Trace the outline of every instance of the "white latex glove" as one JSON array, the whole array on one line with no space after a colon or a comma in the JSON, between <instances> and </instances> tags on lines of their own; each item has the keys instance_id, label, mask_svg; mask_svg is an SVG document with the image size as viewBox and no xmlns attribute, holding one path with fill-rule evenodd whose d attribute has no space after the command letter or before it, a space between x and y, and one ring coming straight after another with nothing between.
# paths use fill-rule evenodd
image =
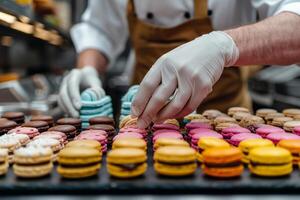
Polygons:
<instances>
[{"instance_id":1,"label":"white latex glove","mask_svg":"<svg viewBox=\"0 0 300 200\"><path fill-rule=\"evenodd\" d=\"M160 57L146 75L140 85L139 90L132 104L132 116L139 116L138 123L138 127L145 128L153 121L161 121L165 119L183 117L194 111L208 94L212 91L212 87L220 77L223 71L224 67L233 65L238 60L239 52L232 38L227 34L220 31L216 31L202 36L176 48Z\"/></svg>"},{"instance_id":2,"label":"white latex glove","mask_svg":"<svg viewBox=\"0 0 300 200\"><path fill-rule=\"evenodd\" d=\"M99 79L97 70L91 66L87 66L81 69L73 69L63 80L60 90L58 99L58 103L65 113L73 117L79 117L79 111L81 107L81 101L80 92L85 89L90 88L94 90L96 95L97 95L98 99L102 98L105 94L104 90L102 88L101 80Z\"/></svg>"}]
</instances>

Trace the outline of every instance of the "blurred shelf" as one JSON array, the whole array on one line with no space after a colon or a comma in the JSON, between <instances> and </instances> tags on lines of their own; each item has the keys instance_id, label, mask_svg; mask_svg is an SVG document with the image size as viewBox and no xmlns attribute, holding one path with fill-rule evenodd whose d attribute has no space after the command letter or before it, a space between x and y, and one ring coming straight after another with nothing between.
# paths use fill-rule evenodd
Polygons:
<instances>
[{"instance_id":1,"label":"blurred shelf","mask_svg":"<svg viewBox=\"0 0 300 200\"><path fill-rule=\"evenodd\" d=\"M69 46L71 43L69 37L69 35L58 28L39 19L33 19L26 16L7 9L8 8L1 7L0 3L0 35L10 36L17 37L47 44L59 47Z\"/></svg>"}]
</instances>

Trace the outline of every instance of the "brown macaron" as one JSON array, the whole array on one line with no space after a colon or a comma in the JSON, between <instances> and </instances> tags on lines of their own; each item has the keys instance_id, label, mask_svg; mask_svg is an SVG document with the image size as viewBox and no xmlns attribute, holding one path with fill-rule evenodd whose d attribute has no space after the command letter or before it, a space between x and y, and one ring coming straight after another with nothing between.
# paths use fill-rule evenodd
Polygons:
<instances>
[{"instance_id":1,"label":"brown macaron","mask_svg":"<svg viewBox=\"0 0 300 200\"><path fill-rule=\"evenodd\" d=\"M103 124L110 125L114 127L115 126L115 122L114 119L106 116L101 116L97 117L94 117L89 119L89 124L92 125Z\"/></svg>"},{"instance_id":2,"label":"brown macaron","mask_svg":"<svg viewBox=\"0 0 300 200\"><path fill-rule=\"evenodd\" d=\"M13 121L7 120L1 120L0 123L0 135L6 134L8 131L17 127L17 123Z\"/></svg>"},{"instance_id":3,"label":"brown macaron","mask_svg":"<svg viewBox=\"0 0 300 200\"><path fill-rule=\"evenodd\" d=\"M31 121L44 121L48 123L49 127L52 127L54 124L54 120L52 116L48 115L34 115L33 117L32 115Z\"/></svg>"},{"instance_id":4,"label":"brown macaron","mask_svg":"<svg viewBox=\"0 0 300 200\"><path fill-rule=\"evenodd\" d=\"M72 140L73 140L73 139L76 135L77 130L76 129L74 126L70 125L57 125L53 127L48 130L49 131L55 131L62 132L66 134L69 141Z\"/></svg>"},{"instance_id":5,"label":"brown macaron","mask_svg":"<svg viewBox=\"0 0 300 200\"><path fill-rule=\"evenodd\" d=\"M56 124L59 125L71 125L75 127L78 133L81 132L82 124L82 120L77 118L62 118L58 120L57 120Z\"/></svg>"},{"instance_id":6,"label":"brown macaron","mask_svg":"<svg viewBox=\"0 0 300 200\"><path fill-rule=\"evenodd\" d=\"M29 121L21 125L23 127L30 127L38 129L39 133L41 133L47 131L49 128L49 126L47 122L43 121Z\"/></svg>"},{"instance_id":7,"label":"brown macaron","mask_svg":"<svg viewBox=\"0 0 300 200\"><path fill-rule=\"evenodd\" d=\"M24 123L25 119L25 116L23 112L5 112L2 116L2 118L5 118L9 120L14 121L19 125L23 123Z\"/></svg>"}]
</instances>

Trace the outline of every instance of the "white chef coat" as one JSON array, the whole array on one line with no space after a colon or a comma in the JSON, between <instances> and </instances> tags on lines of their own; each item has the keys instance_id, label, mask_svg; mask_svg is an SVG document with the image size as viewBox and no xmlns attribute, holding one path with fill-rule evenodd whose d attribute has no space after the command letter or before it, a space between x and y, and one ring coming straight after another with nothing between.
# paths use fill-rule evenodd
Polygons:
<instances>
[{"instance_id":1,"label":"white chef coat","mask_svg":"<svg viewBox=\"0 0 300 200\"><path fill-rule=\"evenodd\" d=\"M126 15L126 11L128 0L89 0L88 6L82 17L82 22L74 26L71 30L71 35L76 49L78 53L86 49L96 49L105 54L111 63L124 49L129 33ZM214 30L223 30L255 22L258 14L259 18L262 19L285 11L289 11L300 15L300 0L208 0L208 9L212 12L211 19ZM193 17L194 11L194 0L134 0L137 16L140 20L163 27L171 27L182 23L188 19L186 13Z\"/></svg>"}]
</instances>

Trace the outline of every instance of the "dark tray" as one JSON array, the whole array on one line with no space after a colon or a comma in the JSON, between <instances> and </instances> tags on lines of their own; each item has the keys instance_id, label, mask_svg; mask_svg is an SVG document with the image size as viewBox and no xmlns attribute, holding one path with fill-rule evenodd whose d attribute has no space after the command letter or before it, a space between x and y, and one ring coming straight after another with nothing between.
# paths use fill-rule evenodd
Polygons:
<instances>
[{"instance_id":1,"label":"dark tray","mask_svg":"<svg viewBox=\"0 0 300 200\"><path fill-rule=\"evenodd\" d=\"M89 195L100 194L111 194L115 195L124 194L218 194L295 194L300 193L300 178L299 169L294 169L294 173L289 176L277 178L264 178L253 176L246 170L240 178L221 180L211 178L204 176L199 168L196 173L192 176L180 178L171 178L159 176L155 173L152 167L151 159L149 159L149 166L145 175L134 179L124 180L110 177L106 170L105 159L99 172L98 176L86 179L74 180L69 180L61 178L55 171L49 176L37 179L22 179L15 177L11 169L6 176L0 177L0 195L19 195L62 194L85 194Z\"/></svg>"}]
</instances>

